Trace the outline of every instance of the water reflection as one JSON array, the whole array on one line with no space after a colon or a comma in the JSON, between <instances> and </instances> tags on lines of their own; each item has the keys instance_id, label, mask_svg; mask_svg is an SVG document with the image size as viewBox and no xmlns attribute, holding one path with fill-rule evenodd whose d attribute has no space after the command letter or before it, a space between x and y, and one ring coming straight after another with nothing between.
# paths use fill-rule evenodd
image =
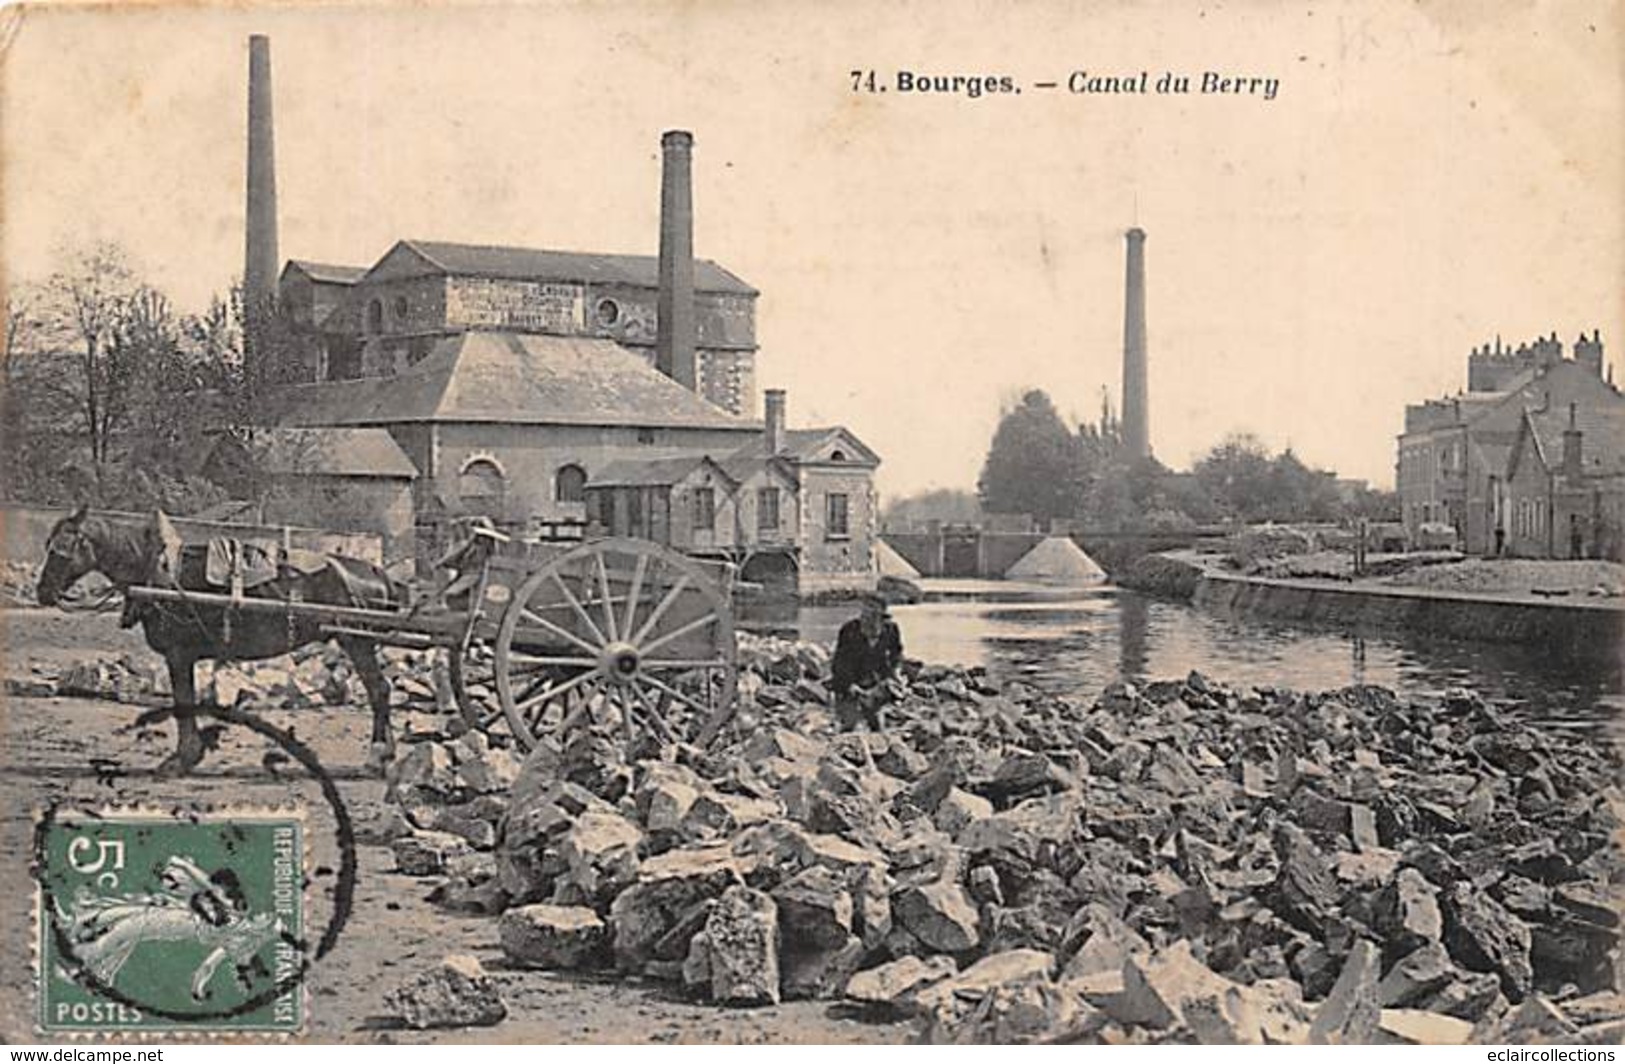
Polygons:
<instances>
[{"instance_id":1,"label":"water reflection","mask_svg":"<svg viewBox=\"0 0 1625 1064\"><path fill-rule=\"evenodd\" d=\"M1059 598L1041 597L950 599L893 608L909 655L926 661L985 665L996 679L1019 678L1056 693L1091 695L1113 681L1180 677L1194 669L1235 684L1321 690L1359 683L1381 684L1415 696L1436 696L1452 686L1471 686L1489 697L1529 701L1545 718L1570 719L1618 715L1625 686L1619 667L1575 666L1556 660L1548 648L1444 640L1417 633L1374 635L1237 620L1104 587ZM832 644L837 628L856 611L853 607L806 607L774 616L750 608L741 612L742 625Z\"/></svg>"}]
</instances>

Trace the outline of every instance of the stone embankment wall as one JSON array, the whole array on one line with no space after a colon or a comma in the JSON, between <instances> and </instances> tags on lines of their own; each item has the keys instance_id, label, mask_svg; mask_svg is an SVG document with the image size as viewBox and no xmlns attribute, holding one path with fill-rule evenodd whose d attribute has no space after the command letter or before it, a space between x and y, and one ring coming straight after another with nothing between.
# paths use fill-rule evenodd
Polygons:
<instances>
[{"instance_id":1,"label":"stone embankment wall","mask_svg":"<svg viewBox=\"0 0 1625 1064\"><path fill-rule=\"evenodd\" d=\"M1238 616L1293 623L1391 631L1419 631L1438 636L1494 642L1539 643L1551 646L1572 657L1605 660L1619 659L1625 644L1625 608L1614 602L1539 602L1500 597L1443 594L1397 587L1341 586L1318 582L1275 580L1217 572L1176 556L1147 555L1119 579L1120 586Z\"/></svg>"}]
</instances>

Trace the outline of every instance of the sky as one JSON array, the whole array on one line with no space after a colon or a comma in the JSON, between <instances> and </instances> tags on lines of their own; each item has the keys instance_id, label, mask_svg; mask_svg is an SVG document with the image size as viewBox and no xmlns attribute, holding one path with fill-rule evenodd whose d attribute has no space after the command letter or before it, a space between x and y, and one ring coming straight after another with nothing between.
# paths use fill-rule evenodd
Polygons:
<instances>
[{"instance_id":1,"label":"sky","mask_svg":"<svg viewBox=\"0 0 1625 1064\"><path fill-rule=\"evenodd\" d=\"M717 260L758 288L758 386L787 388L791 425L847 424L881 454L884 494L974 485L1000 411L1029 387L1045 388L1068 417L1092 420L1121 386L1124 229L1147 230L1151 440L1159 459L1181 469L1229 432L1250 431L1316 465L1389 487L1404 405L1465 387L1467 352L1479 343L1600 329L1613 365L1625 341L1624 5L1576 0L1175 3L934 0L917 3L686 0L656 3L56 8L4 11L0 80L0 257L12 281L45 275L73 245L112 239L182 308L199 309L241 274L247 35L272 37L282 256L370 265L401 237L653 255L657 244L661 131L693 130L697 255ZM1009 76L1022 93L920 95L896 91L896 74ZM1191 94L1072 94L1073 72L1134 78L1188 75ZM1279 79L1275 98L1196 92L1205 73ZM874 70L886 93L853 92L852 70Z\"/></svg>"}]
</instances>

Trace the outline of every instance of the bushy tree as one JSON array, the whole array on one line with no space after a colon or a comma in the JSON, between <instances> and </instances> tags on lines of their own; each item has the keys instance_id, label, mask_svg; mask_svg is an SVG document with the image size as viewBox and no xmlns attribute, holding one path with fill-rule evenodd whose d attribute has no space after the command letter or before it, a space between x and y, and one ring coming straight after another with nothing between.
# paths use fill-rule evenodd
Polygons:
<instances>
[{"instance_id":1,"label":"bushy tree","mask_svg":"<svg viewBox=\"0 0 1625 1064\"><path fill-rule=\"evenodd\" d=\"M1270 504L1272 485L1272 462L1268 449L1258 437L1249 433L1234 433L1228 436L1194 464L1193 472L1197 481L1226 517L1245 520L1261 519Z\"/></svg>"},{"instance_id":2,"label":"bushy tree","mask_svg":"<svg viewBox=\"0 0 1625 1064\"><path fill-rule=\"evenodd\" d=\"M122 250L110 243L68 251L57 270L38 284L22 284L9 293L6 338L4 452L7 494L20 501L53 504L86 502L105 507L140 509L159 507L186 513L219 500L222 492L195 476L211 406L206 400L219 386L213 352L195 342L196 322L177 313L162 292L141 281Z\"/></svg>"},{"instance_id":3,"label":"bushy tree","mask_svg":"<svg viewBox=\"0 0 1625 1064\"><path fill-rule=\"evenodd\" d=\"M1005 411L992 440L978 484L978 494L984 511L995 513L1026 513L1043 522L1075 515L1081 494L1078 442L1044 391L1035 389L1025 393L1017 404Z\"/></svg>"},{"instance_id":4,"label":"bushy tree","mask_svg":"<svg viewBox=\"0 0 1625 1064\"><path fill-rule=\"evenodd\" d=\"M1194 464L1194 479L1216 504L1223 517L1240 521L1321 522L1347 519L1364 515L1359 498L1352 506L1341 502L1333 473L1310 468L1288 448L1274 457L1256 436L1240 432L1227 437ZM1372 499L1373 509L1381 510L1381 501Z\"/></svg>"}]
</instances>

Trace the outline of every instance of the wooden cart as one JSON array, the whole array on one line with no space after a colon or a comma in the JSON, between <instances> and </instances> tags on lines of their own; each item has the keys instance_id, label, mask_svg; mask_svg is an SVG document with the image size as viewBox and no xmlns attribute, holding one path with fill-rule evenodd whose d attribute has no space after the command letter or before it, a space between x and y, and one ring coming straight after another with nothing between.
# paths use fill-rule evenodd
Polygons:
<instances>
[{"instance_id":1,"label":"wooden cart","mask_svg":"<svg viewBox=\"0 0 1625 1064\"><path fill-rule=\"evenodd\" d=\"M133 586L127 592L134 598L187 600L316 620L327 634L366 638L379 644L447 652L456 704L467 725L490 733L507 732L523 750L585 721L618 722L630 742L640 731L661 742L709 742L733 712L737 678L731 564L695 559L650 541L627 538L531 541L491 535L482 549L467 552L453 590L396 610L374 610Z\"/></svg>"}]
</instances>

